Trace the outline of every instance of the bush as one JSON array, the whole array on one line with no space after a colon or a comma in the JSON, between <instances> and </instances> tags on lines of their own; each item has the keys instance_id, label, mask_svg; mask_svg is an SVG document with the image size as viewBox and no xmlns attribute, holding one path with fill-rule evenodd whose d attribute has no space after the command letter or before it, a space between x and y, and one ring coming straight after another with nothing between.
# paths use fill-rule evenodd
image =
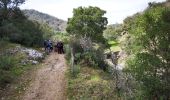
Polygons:
<instances>
[{"instance_id":1,"label":"bush","mask_svg":"<svg viewBox=\"0 0 170 100\"><path fill-rule=\"evenodd\" d=\"M84 64L87 64L89 66L98 67L106 71L107 67L107 65L104 61L104 57L103 53L99 50L94 50L92 51L83 53L81 56L81 60L83 60Z\"/></svg>"},{"instance_id":2,"label":"bush","mask_svg":"<svg viewBox=\"0 0 170 100\"><path fill-rule=\"evenodd\" d=\"M4 87L5 85L9 83L13 80L13 76L11 72L12 68L16 66L16 60L12 57L6 55L4 56L1 55L0 60L0 87Z\"/></svg>"},{"instance_id":3,"label":"bush","mask_svg":"<svg viewBox=\"0 0 170 100\"><path fill-rule=\"evenodd\" d=\"M13 68L16 64L16 62L14 58L7 56L1 56L0 59L0 70L6 70L7 71Z\"/></svg>"},{"instance_id":4,"label":"bush","mask_svg":"<svg viewBox=\"0 0 170 100\"><path fill-rule=\"evenodd\" d=\"M80 65L74 65L73 70L73 74L72 72L73 77L77 77L77 76L80 72Z\"/></svg>"},{"instance_id":5,"label":"bush","mask_svg":"<svg viewBox=\"0 0 170 100\"><path fill-rule=\"evenodd\" d=\"M42 46L43 42L43 40L51 37L53 33L52 29L48 26L45 24L39 24L39 23L35 21L31 21L25 18L19 20L18 19L4 20L0 26L0 30L1 32L0 37L2 38L7 37L12 42L21 44L27 46L33 46L37 47L38 45L38 47Z\"/></svg>"}]
</instances>

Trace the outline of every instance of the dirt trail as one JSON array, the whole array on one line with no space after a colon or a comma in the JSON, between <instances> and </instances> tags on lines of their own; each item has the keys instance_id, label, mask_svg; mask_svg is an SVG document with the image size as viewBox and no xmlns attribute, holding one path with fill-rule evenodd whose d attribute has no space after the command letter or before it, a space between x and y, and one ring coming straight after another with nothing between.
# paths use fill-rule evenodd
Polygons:
<instances>
[{"instance_id":1,"label":"dirt trail","mask_svg":"<svg viewBox=\"0 0 170 100\"><path fill-rule=\"evenodd\" d=\"M64 55L60 55L56 53L52 53L45 61L45 63L43 63L43 67L38 70L36 76L35 75L35 80L31 83L30 87L26 90L25 94L22 99L23 100L66 100L66 81L65 76L66 66L65 62Z\"/></svg>"}]
</instances>

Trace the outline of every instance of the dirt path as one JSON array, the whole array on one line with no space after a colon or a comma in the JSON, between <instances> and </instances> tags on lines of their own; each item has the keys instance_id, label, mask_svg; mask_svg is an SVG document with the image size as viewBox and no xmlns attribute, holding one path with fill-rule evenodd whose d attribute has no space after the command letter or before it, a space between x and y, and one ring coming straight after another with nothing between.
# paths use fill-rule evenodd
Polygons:
<instances>
[{"instance_id":1,"label":"dirt path","mask_svg":"<svg viewBox=\"0 0 170 100\"><path fill-rule=\"evenodd\" d=\"M30 87L26 90L25 94L22 99L23 100L66 100L66 81L65 76L66 66L65 62L64 55L60 55L56 53L52 53L45 61L45 62L42 67L38 70L36 76L35 75L35 80L31 83Z\"/></svg>"}]
</instances>

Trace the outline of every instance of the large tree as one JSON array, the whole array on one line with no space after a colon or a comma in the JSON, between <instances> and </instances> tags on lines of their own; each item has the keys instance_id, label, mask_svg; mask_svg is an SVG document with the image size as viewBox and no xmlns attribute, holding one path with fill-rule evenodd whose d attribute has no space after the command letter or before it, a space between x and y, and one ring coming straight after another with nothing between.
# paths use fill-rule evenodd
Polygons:
<instances>
[{"instance_id":1,"label":"large tree","mask_svg":"<svg viewBox=\"0 0 170 100\"><path fill-rule=\"evenodd\" d=\"M4 19L9 19L7 18L13 15L13 14L17 12L17 14L19 10L18 7L26 1L24 0L0 0L0 14L1 12L0 17L2 17Z\"/></svg>"},{"instance_id":2,"label":"large tree","mask_svg":"<svg viewBox=\"0 0 170 100\"><path fill-rule=\"evenodd\" d=\"M73 17L68 19L68 25L66 29L68 33L76 35L76 36L89 37L94 41L95 40L100 41L103 36L102 34L104 29L106 29L106 26L108 22L107 23L107 18L103 15L107 12L97 7L93 7L89 6L91 7L80 7L73 10Z\"/></svg>"}]
</instances>

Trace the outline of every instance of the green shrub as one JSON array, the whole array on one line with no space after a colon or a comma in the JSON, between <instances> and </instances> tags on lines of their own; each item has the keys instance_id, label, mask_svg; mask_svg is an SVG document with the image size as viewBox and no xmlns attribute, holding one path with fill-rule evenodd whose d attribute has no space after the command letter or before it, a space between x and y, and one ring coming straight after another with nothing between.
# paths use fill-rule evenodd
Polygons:
<instances>
[{"instance_id":1,"label":"green shrub","mask_svg":"<svg viewBox=\"0 0 170 100\"><path fill-rule=\"evenodd\" d=\"M104 62L104 58L103 53L98 50L93 50L95 51L86 52L81 55L81 59L83 60L85 64L88 64L88 66L98 67L104 70L106 70L108 65Z\"/></svg>"},{"instance_id":2,"label":"green shrub","mask_svg":"<svg viewBox=\"0 0 170 100\"><path fill-rule=\"evenodd\" d=\"M72 72L73 77L77 77L77 76L80 72L80 65L74 65L73 70L73 74Z\"/></svg>"},{"instance_id":3,"label":"green shrub","mask_svg":"<svg viewBox=\"0 0 170 100\"><path fill-rule=\"evenodd\" d=\"M21 44L27 46L33 46L37 47L38 45L38 47L42 46L44 38L45 39L47 39L51 37L53 33L52 29L48 26L45 24L39 24L39 23L35 21L31 21L25 18L24 18L17 20L19 19L4 20L0 26L0 30L1 32L0 37L2 38L7 37L12 42Z\"/></svg>"},{"instance_id":4,"label":"green shrub","mask_svg":"<svg viewBox=\"0 0 170 100\"><path fill-rule=\"evenodd\" d=\"M16 61L13 57L5 55L6 56L2 56L1 54L0 61L0 87L3 87L8 84L12 82L14 76L13 76L11 72L12 68L16 66Z\"/></svg>"},{"instance_id":5,"label":"green shrub","mask_svg":"<svg viewBox=\"0 0 170 100\"><path fill-rule=\"evenodd\" d=\"M14 66L15 68L16 63L15 59L11 57L7 56L1 56L0 59L0 70L6 70L7 71L13 68Z\"/></svg>"}]
</instances>

